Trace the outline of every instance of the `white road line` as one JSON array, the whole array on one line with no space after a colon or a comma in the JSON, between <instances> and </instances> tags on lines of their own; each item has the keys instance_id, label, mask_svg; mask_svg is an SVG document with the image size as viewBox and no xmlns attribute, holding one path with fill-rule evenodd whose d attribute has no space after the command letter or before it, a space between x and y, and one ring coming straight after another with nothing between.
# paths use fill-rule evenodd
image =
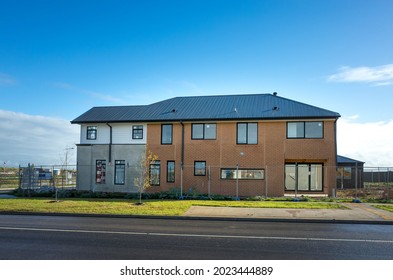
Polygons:
<instances>
[{"instance_id":1,"label":"white road line","mask_svg":"<svg viewBox=\"0 0 393 280\"><path fill-rule=\"evenodd\" d=\"M107 234L132 235L161 236L191 237L208 238L220 238L243 239L249 239L272 240L285 240L308 241L323 241L346 242L387 243L393 243L393 240L383 240L361 239L350 239L330 238L296 237L290 237L268 236L260 236L224 235L202 234L192 234L170 233L146 232L134 232L112 231L90 230L66 229L39 228L12 227L0 227L0 230L32 231L51 232L61 232L84 233Z\"/></svg>"}]
</instances>

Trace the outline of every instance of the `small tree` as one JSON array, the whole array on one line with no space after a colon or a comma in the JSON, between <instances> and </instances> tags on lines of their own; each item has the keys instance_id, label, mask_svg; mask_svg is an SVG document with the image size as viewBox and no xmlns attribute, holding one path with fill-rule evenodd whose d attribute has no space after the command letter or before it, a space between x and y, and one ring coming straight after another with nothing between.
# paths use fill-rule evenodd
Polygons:
<instances>
[{"instance_id":1,"label":"small tree","mask_svg":"<svg viewBox=\"0 0 393 280\"><path fill-rule=\"evenodd\" d=\"M153 154L149 149L145 154L141 154L141 157L136 168L137 174L138 174L134 179L134 185L137 187L139 195L139 204L142 204L142 195L147 189L151 187L150 168L151 163L156 161L158 160L158 156Z\"/></svg>"}]
</instances>

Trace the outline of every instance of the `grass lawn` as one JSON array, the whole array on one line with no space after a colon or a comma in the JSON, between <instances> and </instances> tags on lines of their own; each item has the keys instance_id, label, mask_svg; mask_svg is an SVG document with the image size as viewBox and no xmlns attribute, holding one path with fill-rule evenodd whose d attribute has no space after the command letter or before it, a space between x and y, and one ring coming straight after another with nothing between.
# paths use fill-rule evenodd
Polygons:
<instances>
[{"instance_id":1,"label":"grass lawn","mask_svg":"<svg viewBox=\"0 0 393 280\"><path fill-rule=\"evenodd\" d=\"M372 205L372 206L380 209L385 210L392 212L393 212L393 205Z\"/></svg>"},{"instance_id":2,"label":"grass lawn","mask_svg":"<svg viewBox=\"0 0 393 280\"><path fill-rule=\"evenodd\" d=\"M269 201L222 201L200 200L145 200L143 205L136 205L137 200L113 199L74 199L76 198L62 199L58 202L48 198L16 198L14 199L0 199L0 212L30 212L59 213L102 214L137 215L177 216L183 215L191 206L239 207L258 208L282 208L325 209L337 209L346 207L336 203L316 202Z\"/></svg>"}]
</instances>

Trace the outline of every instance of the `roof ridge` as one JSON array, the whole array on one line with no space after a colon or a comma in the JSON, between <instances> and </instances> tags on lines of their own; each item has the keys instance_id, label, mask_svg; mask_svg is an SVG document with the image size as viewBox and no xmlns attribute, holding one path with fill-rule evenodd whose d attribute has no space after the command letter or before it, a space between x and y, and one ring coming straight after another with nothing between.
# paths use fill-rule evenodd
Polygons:
<instances>
[{"instance_id":1,"label":"roof ridge","mask_svg":"<svg viewBox=\"0 0 393 280\"><path fill-rule=\"evenodd\" d=\"M170 99L183 98L195 98L212 97L227 97L244 96L255 96L268 95L272 95L272 93L237 93L235 94L223 94L205 95L196 95L184 96L180 96L172 98ZM170 100L169 98L168 100Z\"/></svg>"},{"instance_id":2,"label":"roof ridge","mask_svg":"<svg viewBox=\"0 0 393 280\"><path fill-rule=\"evenodd\" d=\"M130 107L145 107L150 105L115 105L111 106L95 106L90 109L99 108L118 108L125 107L123 108Z\"/></svg>"},{"instance_id":3,"label":"roof ridge","mask_svg":"<svg viewBox=\"0 0 393 280\"><path fill-rule=\"evenodd\" d=\"M320 107L302 102L291 99L276 95L273 95L274 97L286 100L287 101L293 102L299 104L310 107L320 110L326 110L324 111L330 112L336 114L337 114L338 117L342 116L340 114L334 111L330 110Z\"/></svg>"}]
</instances>

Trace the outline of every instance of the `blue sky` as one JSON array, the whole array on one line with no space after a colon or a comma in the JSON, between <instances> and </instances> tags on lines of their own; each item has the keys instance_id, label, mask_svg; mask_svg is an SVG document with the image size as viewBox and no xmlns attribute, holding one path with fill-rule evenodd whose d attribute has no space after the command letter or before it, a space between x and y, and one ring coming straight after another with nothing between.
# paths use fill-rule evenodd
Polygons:
<instances>
[{"instance_id":1,"label":"blue sky","mask_svg":"<svg viewBox=\"0 0 393 280\"><path fill-rule=\"evenodd\" d=\"M0 123L1 135L0 160L10 165L29 162L56 163L66 148L78 142L78 127L69 125L69 121L94 106L147 104L176 96L277 92L281 96L335 111L340 113L338 144L339 153L365 161L370 165L393 165L393 113L391 108L393 103L393 2L388 0L338 0L204 1L38 1L0 1Z\"/></svg>"}]
</instances>

